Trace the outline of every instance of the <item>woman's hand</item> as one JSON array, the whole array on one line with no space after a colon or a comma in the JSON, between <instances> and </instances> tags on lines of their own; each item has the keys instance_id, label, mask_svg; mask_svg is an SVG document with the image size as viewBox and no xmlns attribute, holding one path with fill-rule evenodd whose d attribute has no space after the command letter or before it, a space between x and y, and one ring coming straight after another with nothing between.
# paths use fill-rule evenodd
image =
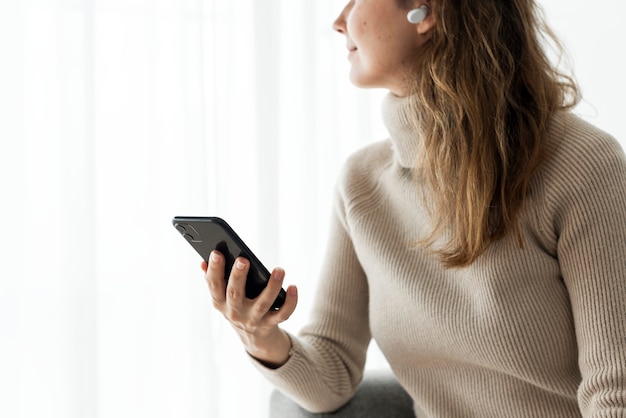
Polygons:
<instances>
[{"instance_id":1,"label":"woman's hand","mask_svg":"<svg viewBox=\"0 0 626 418\"><path fill-rule=\"evenodd\" d=\"M278 311L270 310L271 306L281 290L284 277L284 270L278 268L273 271L266 287L256 299L248 299L245 295L245 285L250 262L241 256L236 259L229 278L227 286L224 279L225 258L219 251L212 251L208 265L203 260L202 267L211 295L214 307L223 314L237 332L249 354L270 367L279 367L288 360L291 347L291 342L288 336L280 329L278 325L289 318L294 311L297 303L297 290L295 286L289 286L286 291L286 301Z\"/></svg>"}]
</instances>

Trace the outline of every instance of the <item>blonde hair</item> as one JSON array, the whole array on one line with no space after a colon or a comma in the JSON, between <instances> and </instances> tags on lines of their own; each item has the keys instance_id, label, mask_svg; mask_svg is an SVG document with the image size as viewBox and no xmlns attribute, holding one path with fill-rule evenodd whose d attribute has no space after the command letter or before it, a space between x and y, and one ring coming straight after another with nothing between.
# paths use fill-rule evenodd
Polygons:
<instances>
[{"instance_id":1,"label":"blonde hair","mask_svg":"<svg viewBox=\"0 0 626 418\"><path fill-rule=\"evenodd\" d=\"M467 266L483 253L491 243L512 232L522 248L522 233L517 222L517 215L524 204L531 178L544 157L544 135L555 112L575 106L580 98L578 88L572 77L561 73L549 60L544 45L548 40L562 54L563 48L542 18L541 12L533 0L432 0L431 10L436 20L431 39L420 51L411 72L410 80L416 127L424 133L424 141L416 171L417 181L426 185L435 223L430 235L418 244L433 248L447 267ZM446 244L434 248L433 244L444 235Z\"/></svg>"}]
</instances>

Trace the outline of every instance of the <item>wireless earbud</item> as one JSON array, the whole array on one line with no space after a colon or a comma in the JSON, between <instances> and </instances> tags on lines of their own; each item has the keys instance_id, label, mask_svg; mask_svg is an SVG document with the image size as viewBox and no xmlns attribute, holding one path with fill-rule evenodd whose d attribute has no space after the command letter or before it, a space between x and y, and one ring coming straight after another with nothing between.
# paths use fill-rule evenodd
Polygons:
<instances>
[{"instance_id":1,"label":"wireless earbud","mask_svg":"<svg viewBox=\"0 0 626 418\"><path fill-rule=\"evenodd\" d=\"M413 24L417 24L421 22L425 19L428 14L428 7L424 5L418 8L412 10L408 12L407 16L407 20L411 23Z\"/></svg>"}]
</instances>

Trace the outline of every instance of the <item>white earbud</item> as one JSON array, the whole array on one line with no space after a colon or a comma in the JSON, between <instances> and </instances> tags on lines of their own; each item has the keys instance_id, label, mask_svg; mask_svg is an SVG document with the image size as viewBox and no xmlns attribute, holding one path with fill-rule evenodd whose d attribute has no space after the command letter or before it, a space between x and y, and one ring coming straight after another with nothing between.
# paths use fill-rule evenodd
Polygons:
<instances>
[{"instance_id":1,"label":"white earbud","mask_svg":"<svg viewBox=\"0 0 626 418\"><path fill-rule=\"evenodd\" d=\"M424 5L418 8L412 10L408 12L407 16L407 20L411 23L413 24L417 24L421 22L425 19L428 14L428 7Z\"/></svg>"}]
</instances>

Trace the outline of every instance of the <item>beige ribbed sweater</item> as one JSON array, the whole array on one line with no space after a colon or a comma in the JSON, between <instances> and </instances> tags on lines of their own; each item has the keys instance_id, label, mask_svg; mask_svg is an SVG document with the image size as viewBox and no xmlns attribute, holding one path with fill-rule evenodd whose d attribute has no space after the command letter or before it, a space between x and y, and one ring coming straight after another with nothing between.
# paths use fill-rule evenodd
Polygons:
<instances>
[{"instance_id":1,"label":"beige ribbed sweater","mask_svg":"<svg viewBox=\"0 0 626 418\"><path fill-rule=\"evenodd\" d=\"M468 268L446 269L427 251L410 249L407 243L415 241L431 228L411 174L420 136L408 128L406 101L390 94L383 103L383 116L391 139L366 147L348 159L338 183L328 249L310 324L293 338L292 358L277 370L258 368L278 387L311 411L332 411L348 401L361 380L369 340L374 337L402 385L413 398L418 418L433 417L626 417L626 159L616 140L570 113L558 114L546 138L552 155L535 176L526 209L521 213L525 247L521 250L512 236L496 242Z\"/></svg>"}]
</instances>

